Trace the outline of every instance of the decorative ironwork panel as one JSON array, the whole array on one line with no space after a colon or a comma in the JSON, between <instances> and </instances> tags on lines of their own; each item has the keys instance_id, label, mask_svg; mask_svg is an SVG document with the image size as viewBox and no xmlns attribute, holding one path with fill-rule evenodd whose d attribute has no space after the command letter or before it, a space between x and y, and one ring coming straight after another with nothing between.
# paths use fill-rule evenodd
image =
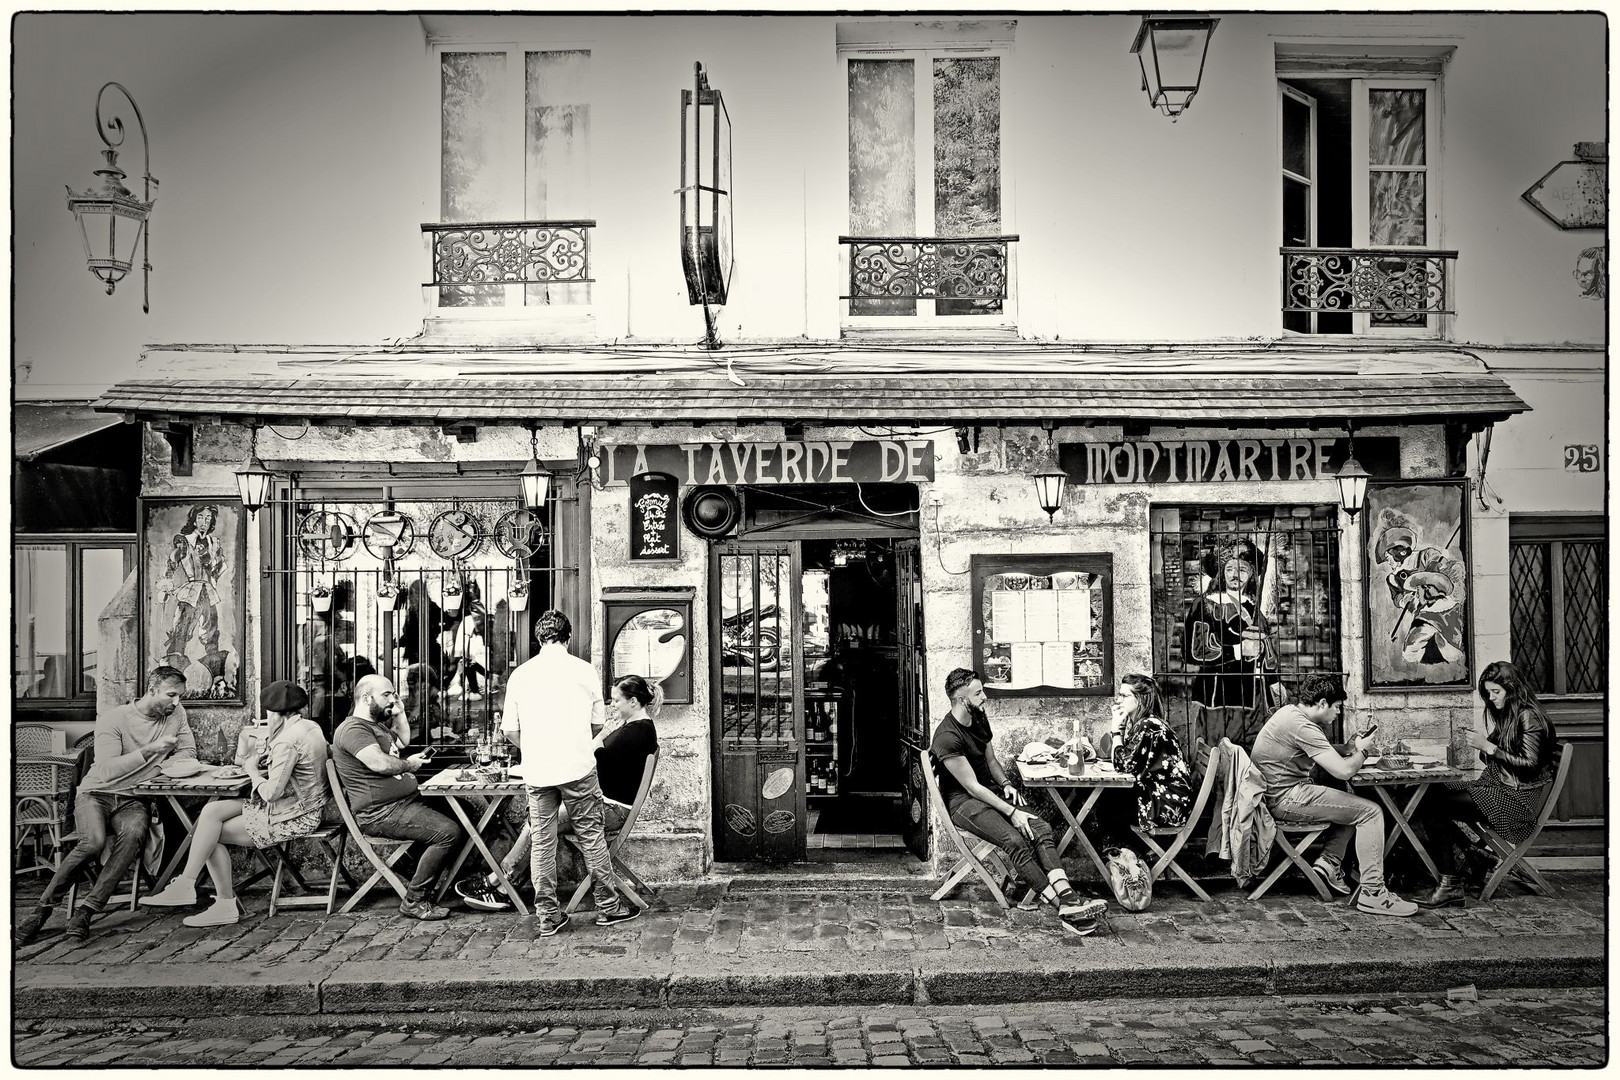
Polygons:
<instances>
[{"instance_id":1,"label":"decorative ironwork panel","mask_svg":"<svg viewBox=\"0 0 1620 1080\"><path fill-rule=\"evenodd\" d=\"M1538 692L1550 692L1554 688L1550 648L1551 629L1550 612L1551 595L1547 572L1549 544L1544 543L1515 543L1510 546L1510 567L1511 655L1513 664Z\"/></svg>"},{"instance_id":2,"label":"decorative ironwork panel","mask_svg":"<svg viewBox=\"0 0 1620 1080\"><path fill-rule=\"evenodd\" d=\"M1283 311L1290 312L1368 313L1374 316L1400 316L1405 317L1453 314L1449 284L1456 251L1416 251L1393 249L1283 248Z\"/></svg>"},{"instance_id":3,"label":"decorative ironwork panel","mask_svg":"<svg viewBox=\"0 0 1620 1080\"><path fill-rule=\"evenodd\" d=\"M1562 546L1565 693L1602 693L1606 686L1606 666L1607 662L1605 545L1600 542L1581 542L1565 541Z\"/></svg>"},{"instance_id":4,"label":"decorative ironwork panel","mask_svg":"<svg viewBox=\"0 0 1620 1080\"><path fill-rule=\"evenodd\" d=\"M530 284L563 284L588 283L594 280L590 275L589 237L595 221L573 221L565 222L521 222L425 224L423 230L432 236L433 285Z\"/></svg>"},{"instance_id":5,"label":"decorative ironwork panel","mask_svg":"<svg viewBox=\"0 0 1620 1080\"><path fill-rule=\"evenodd\" d=\"M849 248L850 292L841 298L851 300L887 299L1004 300L1008 297L1008 250L1016 236L977 238L913 237L841 237L840 242Z\"/></svg>"}]
</instances>

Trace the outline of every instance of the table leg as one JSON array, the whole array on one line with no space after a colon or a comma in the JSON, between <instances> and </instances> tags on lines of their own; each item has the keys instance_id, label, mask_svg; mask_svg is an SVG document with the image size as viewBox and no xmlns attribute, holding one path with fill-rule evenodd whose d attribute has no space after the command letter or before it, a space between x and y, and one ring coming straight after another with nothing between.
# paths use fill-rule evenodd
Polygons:
<instances>
[{"instance_id":1,"label":"table leg","mask_svg":"<svg viewBox=\"0 0 1620 1080\"><path fill-rule=\"evenodd\" d=\"M449 799L453 811L469 833L468 844L477 848L495 875L499 883L520 914L525 915L531 914L516 890L481 836L481 828L487 825L499 808L510 795L497 794L490 796L490 804L482 816L478 827L474 827L459 800L453 797ZM454 878L454 871L459 869L468 850L465 844L451 873L446 880L446 887Z\"/></svg>"},{"instance_id":2,"label":"table leg","mask_svg":"<svg viewBox=\"0 0 1620 1080\"><path fill-rule=\"evenodd\" d=\"M1055 848L1060 858L1071 842L1078 841L1105 881L1108 876L1098 853L1084 833L1081 824L1090 813L1103 791L1102 786L1085 789L1072 789L1077 800L1081 790L1089 792L1077 815L1071 810L1060 789L1048 788L1052 798L1068 825L1064 835Z\"/></svg>"},{"instance_id":3,"label":"table leg","mask_svg":"<svg viewBox=\"0 0 1620 1080\"><path fill-rule=\"evenodd\" d=\"M178 796L170 792L165 797L181 822L186 834L179 844L175 853L164 866L154 882L154 892L161 891L179 868L188 854L195 830L194 821L185 812ZM215 801L219 796L212 796L206 802Z\"/></svg>"},{"instance_id":4,"label":"table leg","mask_svg":"<svg viewBox=\"0 0 1620 1080\"><path fill-rule=\"evenodd\" d=\"M1384 850L1386 857L1404 833L1432 876L1438 882L1440 874L1436 864L1425 848L1410 822L1430 785L1426 784L1416 784L1403 812L1398 806L1395 798L1386 785L1375 786L1375 790L1398 827L1386 838Z\"/></svg>"},{"instance_id":5,"label":"table leg","mask_svg":"<svg viewBox=\"0 0 1620 1080\"><path fill-rule=\"evenodd\" d=\"M476 829L470 827L466 815L459 815L464 826L469 831L470 835L481 836L482 830L490 823L505 797L497 794L492 796L484 796L487 800L485 808ZM469 840L458 852L448 871L444 876L444 883L439 890L438 898L442 899L445 893L457 878L458 874L473 846ZM461 809L460 798L454 795L442 796L457 810Z\"/></svg>"}]
</instances>

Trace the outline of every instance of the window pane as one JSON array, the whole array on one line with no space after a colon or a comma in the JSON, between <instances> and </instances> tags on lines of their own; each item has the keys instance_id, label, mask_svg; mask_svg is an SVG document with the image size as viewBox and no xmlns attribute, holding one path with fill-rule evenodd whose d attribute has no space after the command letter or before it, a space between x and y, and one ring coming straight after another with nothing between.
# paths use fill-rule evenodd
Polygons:
<instances>
[{"instance_id":1,"label":"window pane","mask_svg":"<svg viewBox=\"0 0 1620 1080\"><path fill-rule=\"evenodd\" d=\"M1371 165L1425 165L1425 91L1421 89L1369 90L1369 161Z\"/></svg>"},{"instance_id":2,"label":"window pane","mask_svg":"<svg viewBox=\"0 0 1620 1080\"><path fill-rule=\"evenodd\" d=\"M446 222L485 222L509 220L516 215L516 208L505 195L510 183L499 171L508 158L504 145L506 112L506 57L504 53L448 52L441 54L441 221ZM449 286L440 289L440 306L501 306L504 298L503 286Z\"/></svg>"},{"instance_id":3,"label":"window pane","mask_svg":"<svg viewBox=\"0 0 1620 1080\"><path fill-rule=\"evenodd\" d=\"M591 181L589 156L590 124L589 81L590 53L585 50L527 52L525 60L525 218L532 221L588 219ZM581 304L589 302L589 284L566 285L526 285L525 304ZM559 266L566 265L573 251L555 253Z\"/></svg>"},{"instance_id":4,"label":"window pane","mask_svg":"<svg viewBox=\"0 0 1620 1080\"><path fill-rule=\"evenodd\" d=\"M29 545L16 548L15 559L13 658L14 696L22 698L60 698L69 696L68 615L69 590L67 550L64 545Z\"/></svg>"},{"instance_id":5,"label":"window pane","mask_svg":"<svg viewBox=\"0 0 1620 1080\"><path fill-rule=\"evenodd\" d=\"M1550 585L1547 575L1549 545L1542 543L1513 543L1510 547L1510 597L1511 629L1510 660L1539 694L1553 691L1550 646Z\"/></svg>"},{"instance_id":6,"label":"window pane","mask_svg":"<svg viewBox=\"0 0 1620 1080\"><path fill-rule=\"evenodd\" d=\"M1566 542L1562 545L1563 605L1566 693L1599 693L1605 689L1607 655L1605 545L1601 542Z\"/></svg>"},{"instance_id":7,"label":"window pane","mask_svg":"<svg viewBox=\"0 0 1620 1080\"><path fill-rule=\"evenodd\" d=\"M999 59L994 57L940 59L934 62L934 142L935 234L941 236L991 236L1000 232L999 91Z\"/></svg>"},{"instance_id":8,"label":"window pane","mask_svg":"<svg viewBox=\"0 0 1620 1080\"><path fill-rule=\"evenodd\" d=\"M81 676L79 691L86 694L95 694L100 642L99 616L117 592L125 577L124 563L125 553L123 548L87 548L80 551L81 572L80 625Z\"/></svg>"},{"instance_id":9,"label":"window pane","mask_svg":"<svg viewBox=\"0 0 1620 1080\"><path fill-rule=\"evenodd\" d=\"M910 236L916 232L915 66L913 60L853 60L849 60L849 232L855 236ZM916 313L916 301L910 299L851 301L850 315L910 316Z\"/></svg>"},{"instance_id":10,"label":"window pane","mask_svg":"<svg viewBox=\"0 0 1620 1080\"><path fill-rule=\"evenodd\" d=\"M1311 179L1311 108L1305 103L1285 95L1283 99L1283 168L1297 175Z\"/></svg>"},{"instance_id":11,"label":"window pane","mask_svg":"<svg viewBox=\"0 0 1620 1080\"><path fill-rule=\"evenodd\" d=\"M1426 193L1425 174L1421 172L1389 172L1373 171L1370 175L1370 243L1375 246L1420 246L1426 243Z\"/></svg>"}]
</instances>

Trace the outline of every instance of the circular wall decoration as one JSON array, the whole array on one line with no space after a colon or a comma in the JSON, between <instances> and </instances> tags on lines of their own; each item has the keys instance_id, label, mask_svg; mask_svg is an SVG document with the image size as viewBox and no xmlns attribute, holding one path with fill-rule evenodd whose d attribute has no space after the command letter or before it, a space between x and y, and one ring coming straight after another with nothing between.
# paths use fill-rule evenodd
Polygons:
<instances>
[{"instance_id":1,"label":"circular wall decoration","mask_svg":"<svg viewBox=\"0 0 1620 1080\"><path fill-rule=\"evenodd\" d=\"M441 512L432 519L427 530L427 543L431 551L441 558L454 561L471 558L481 546L485 538L478 518L468 510L457 508Z\"/></svg>"},{"instance_id":2,"label":"circular wall decoration","mask_svg":"<svg viewBox=\"0 0 1620 1080\"><path fill-rule=\"evenodd\" d=\"M377 558L385 560L399 558L409 553L416 542L415 524L409 516L395 510L383 510L373 514L366 521L362 536L362 541L367 551Z\"/></svg>"},{"instance_id":3,"label":"circular wall decoration","mask_svg":"<svg viewBox=\"0 0 1620 1080\"><path fill-rule=\"evenodd\" d=\"M328 562L342 561L352 555L359 539L359 531L354 519L345 513L327 510L318 510L306 514L300 519L297 529L297 542L300 552L310 559Z\"/></svg>"},{"instance_id":4,"label":"circular wall decoration","mask_svg":"<svg viewBox=\"0 0 1620 1080\"><path fill-rule=\"evenodd\" d=\"M786 767L773 770L768 775L761 792L763 798L767 800L775 800L787 792L793 783L794 773L792 768Z\"/></svg>"},{"instance_id":5,"label":"circular wall decoration","mask_svg":"<svg viewBox=\"0 0 1620 1080\"><path fill-rule=\"evenodd\" d=\"M735 833L745 838L754 836L756 831L755 818L752 812L745 807L735 804L727 804L724 809L724 818L728 827Z\"/></svg>"},{"instance_id":6,"label":"circular wall decoration","mask_svg":"<svg viewBox=\"0 0 1620 1080\"><path fill-rule=\"evenodd\" d=\"M732 488L720 486L700 486L693 489L683 502L683 519L688 529L696 535L708 539L722 538L735 532L741 519L740 501Z\"/></svg>"},{"instance_id":7,"label":"circular wall decoration","mask_svg":"<svg viewBox=\"0 0 1620 1080\"><path fill-rule=\"evenodd\" d=\"M792 811L778 810L772 812L765 817L763 825L765 832L772 834L779 834L791 831L795 827L796 817Z\"/></svg>"},{"instance_id":8,"label":"circular wall decoration","mask_svg":"<svg viewBox=\"0 0 1620 1080\"><path fill-rule=\"evenodd\" d=\"M547 531L542 518L535 510L520 508L506 513L497 520L493 533L495 547L508 557L516 559L527 559L546 546L548 540Z\"/></svg>"}]
</instances>

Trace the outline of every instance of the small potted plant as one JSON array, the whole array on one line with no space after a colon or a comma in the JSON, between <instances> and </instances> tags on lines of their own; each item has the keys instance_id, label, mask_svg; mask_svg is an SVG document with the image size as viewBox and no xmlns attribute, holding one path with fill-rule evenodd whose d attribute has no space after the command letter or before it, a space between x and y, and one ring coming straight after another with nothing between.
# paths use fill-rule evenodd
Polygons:
<instances>
[{"instance_id":1,"label":"small potted plant","mask_svg":"<svg viewBox=\"0 0 1620 1080\"><path fill-rule=\"evenodd\" d=\"M527 584L519 583L513 587L509 594L509 603L511 611L523 611L527 609L529 597L529 589Z\"/></svg>"},{"instance_id":2,"label":"small potted plant","mask_svg":"<svg viewBox=\"0 0 1620 1080\"><path fill-rule=\"evenodd\" d=\"M408 594L396 582L386 581L379 586L377 593L377 604L380 609L391 610L397 610L404 606Z\"/></svg>"},{"instance_id":3,"label":"small potted plant","mask_svg":"<svg viewBox=\"0 0 1620 1080\"><path fill-rule=\"evenodd\" d=\"M463 590L461 582L458 578L447 583L443 596L442 608L447 615L456 615L460 613L462 605Z\"/></svg>"},{"instance_id":4,"label":"small potted plant","mask_svg":"<svg viewBox=\"0 0 1620 1080\"><path fill-rule=\"evenodd\" d=\"M324 582L316 582L311 589L309 596L312 611L317 615L328 613L332 602L332 594L329 585Z\"/></svg>"}]
</instances>

